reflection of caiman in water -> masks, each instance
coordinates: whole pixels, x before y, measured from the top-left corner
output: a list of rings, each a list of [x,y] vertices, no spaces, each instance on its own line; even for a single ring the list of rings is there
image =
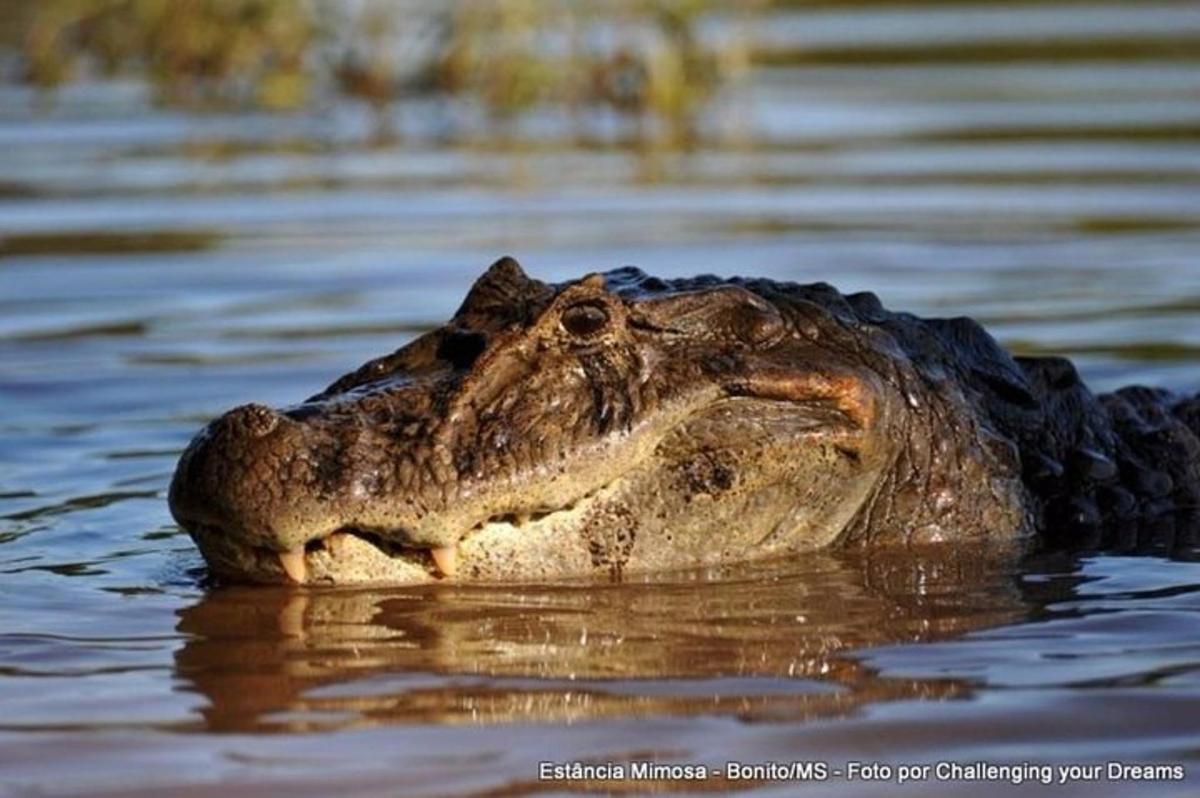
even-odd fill
[[[881,678],[844,653],[866,646],[941,639],[1020,618],[1027,612],[1015,579],[1017,556],[1009,551],[954,547],[918,556],[900,551],[817,553],[794,559],[659,577],[653,582],[494,586],[447,583],[377,591],[302,591],[232,587],[211,591],[181,614],[179,629],[190,637],[176,656],[176,674],[210,702],[203,710],[206,728],[217,730],[309,729],[393,723],[560,722],[619,716],[725,714],[756,720],[791,720],[847,713],[870,701],[954,697],[968,689],[961,681]]]

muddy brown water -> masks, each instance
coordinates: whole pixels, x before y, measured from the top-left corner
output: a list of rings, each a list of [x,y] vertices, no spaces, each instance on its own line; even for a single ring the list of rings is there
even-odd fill
[[[706,762],[719,774],[702,783],[643,781],[630,789],[862,795],[1190,795],[1200,779],[1200,566],[1187,557],[1114,552],[1032,557],[1005,552],[951,551],[913,556],[833,554],[627,582],[316,591],[211,587],[195,549],[168,517],[164,491],[180,447],[209,416],[245,401],[289,404],[449,315],[474,277],[499,253],[513,253],[545,280],[630,263],[663,275],[743,273],[877,291],[889,305],[926,314],[972,314],[1017,351],[1068,353],[1098,389],[1136,382],[1200,391],[1200,13],[1194,3],[834,4],[769,14],[752,33],[772,49],[772,66],[709,111],[695,151],[648,154],[564,142],[556,115],[532,113],[508,148],[445,141],[446,108],[417,106],[398,114],[399,143],[369,147],[372,120],[350,104],[290,118],[248,113],[195,116],[150,108],[137,85],[73,86],[37,115],[24,89],[0,87],[0,793],[19,795],[506,795],[610,788],[612,783],[539,781],[538,762]],[[1101,775],[1064,784],[849,778],[846,763],[926,764],[1102,765]],[[812,782],[724,779],[725,763],[819,762],[843,774]],[[1110,780],[1108,762],[1178,764],[1185,780]]]

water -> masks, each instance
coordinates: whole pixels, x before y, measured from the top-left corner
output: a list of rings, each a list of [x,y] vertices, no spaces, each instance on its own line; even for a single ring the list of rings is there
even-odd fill
[[[370,116],[348,104],[298,118],[251,114],[195,116],[147,108],[137,85],[67,88],[53,109],[33,116],[24,90],[0,88],[0,785],[13,794],[524,794],[565,788],[537,778],[539,760],[723,762],[845,762],[1182,763],[1187,782],[1084,781],[1019,789],[1058,795],[1190,794],[1200,771],[1200,566],[1186,561],[1096,553],[1034,558],[954,552],[924,559],[836,554],[616,585],[460,586],[333,592],[208,587],[199,555],[167,515],[164,491],[180,448],[208,417],[244,401],[289,404],[449,315],[474,277],[500,253],[515,253],[534,276],[554,280],[631,262],[659,275],[746,273],[877,291],[890,306],[927,314],[974,315],[1016,351],[1069,353],[1098,390],[1136,381],[1196,392],[1200,333],[1200,20],[1192,3],[831,6],[780,12],[750,25],[774,65],[716,104],[696,151],[649,154],[566,144],[555,113],[532,114],[509,147],[446,144],[441,110],[416,104],[397,113],[401,144],[369,146]],[[912,794],[1011,794],[1009,782],[928,782],[907,785]],[[891,794],[897,784],[831,776],[820,794]],[[707,786],[790,795],[795,783],[710,781]]]

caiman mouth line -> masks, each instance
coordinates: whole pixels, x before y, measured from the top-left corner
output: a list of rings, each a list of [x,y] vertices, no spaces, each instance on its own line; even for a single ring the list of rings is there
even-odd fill
[[[276,573],[299,585],[343,582],[347,571],[367,562],[380,581],[429,581],[454,578],[461,572],[462,549],[475,537],[486,530],[491,540],[514,535],[526,535],[536,539],[539,526],[556,524],[585,509],[602,494],[607,493],[637,470],[671,432],[684,427],[697,416],[742,398],[735,395],[684,416],[618,475],[559,507],[497,513],[465,530],[454,544],[442,547],[413,546],[399,541],[406,536],[403,527],[371,527],[354,524],[342,524],[289,550],[239,542],[220,525],[197,521],[181,521],[185,527],[223,546],[230,562],[253,563],[252,570],[257,573]],[[825,401],[792,402],[776,399],[757,399],[761,404],[787,406],[793,415],[793,423],[808,428],[859,430],[862,426],[847,413]],[[385,574],[392,574],[390,579],[378,578]]]
[[[532,509],[494,514],[465,531],[453,545],[433,548],[409,546],[394,540],[404,532],[398,529],[366,528],[355,525],[344,525],[327,534],[309,540],[303,545],[284,552],[263,548],[262,552],[273,558],[292,581],[301,584],[309,583],[312,571],[309,560],[322,556],[327,559],[327,571],[336,567],[338,558],[348,540],[353,539],[369,547],[376,556],[418,566],[431,578],[453,578],[459,573],[462,548],[474,537],[485,530],[498,535],[523,534],[533,532],[529,528],[544,524],[551,525],[581,511],[603,494],[608,493],[645,463],[663,441],[697,417],[729,402],[742,401],[738,396],[727,396],[724,400],[686,414],[629,464],[627,468],[608,481],[585,492],[566,504],[552,509]],[[806,417],[805,423],[814,428],[856,431],[862,427],[851,415],[825,401],[798,403],[775,399],[759,400],[765,404],[787,406],[797,418]],[[336,575],[330,574],[331,580],[337,582]]]

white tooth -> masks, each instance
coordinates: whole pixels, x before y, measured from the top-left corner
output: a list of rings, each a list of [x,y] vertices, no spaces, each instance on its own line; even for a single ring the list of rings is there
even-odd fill
[[[290,551],[278,553],[280,563],[283,569],[292,580],[301,584],[305,583],[307,575],[307,571],[305,557],[305,548],[301,546]]]
[[[454,576],[457,570],[458,558],[457,546],[447,546],[445,547],[433,548],[430,550],[434,561],[439,571],[444,575],[450,577]]]

